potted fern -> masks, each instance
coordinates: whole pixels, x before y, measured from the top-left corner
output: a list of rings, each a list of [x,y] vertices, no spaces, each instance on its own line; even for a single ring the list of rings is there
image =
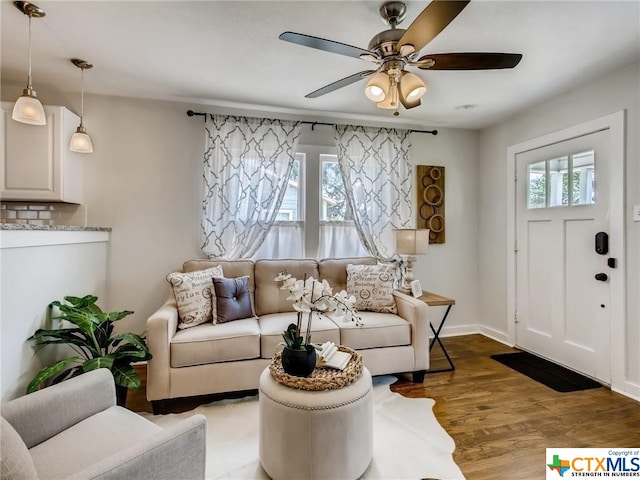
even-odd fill
[[[141,381],[131,364],[138,361],[144,361],[151,358],[144,336],[131,333],[113,335],[114,323],[133,313],[132,311],[105,312],[96,304],[98,297],[91,295],[82,297],[66,296],[64,302],[54,301],[49,306],[50,316],[54,308],[58,308],[59,314],[50,318],[61,322],[59,329],[39,329],[27,340],[34,341],[37,346],[54,345],[67,345],[77,354],[59,361],[41,370],[28,385],[27,394],[37,390],[50,383],[58,383],[64,380],[98,368],[107,368],[111,370],[115,381],[119,405],[125,406],[127,388],[140,388]]]

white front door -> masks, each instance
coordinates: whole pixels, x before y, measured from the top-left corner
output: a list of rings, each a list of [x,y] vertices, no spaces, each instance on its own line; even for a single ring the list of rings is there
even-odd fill
[[[595,237],[599,231],[609,235],[609,160],[610,130],[604,130],[518,153],[516,157],[517,180],[516,187],[516,318],[516,343],[520,347],[607,383],[610,382],[610,293],[608,255],[597,253]]]

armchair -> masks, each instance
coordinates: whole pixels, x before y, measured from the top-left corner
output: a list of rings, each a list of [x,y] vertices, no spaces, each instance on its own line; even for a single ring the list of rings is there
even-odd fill
[[[163,429],[133,412],[116,405],[115,385],[109,369],[98,369],[1,405],[1,476],[3,480],[40,478],[40,480],[65,478],[72,479],[205,479],[205,416],[194,415],[172,428]]]

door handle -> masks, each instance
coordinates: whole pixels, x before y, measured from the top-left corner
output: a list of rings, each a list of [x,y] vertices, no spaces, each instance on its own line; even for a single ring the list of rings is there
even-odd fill
[[[595,279],[599,281],[606,282],[608,279],[608,275],[605,273],[598,273],[595,275]]]

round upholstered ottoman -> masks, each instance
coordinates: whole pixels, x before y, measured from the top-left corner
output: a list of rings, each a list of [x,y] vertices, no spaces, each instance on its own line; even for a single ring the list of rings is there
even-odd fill
[[[373,441],[373,424],[372,384],[370,372],[365,367],[361,376],[348,386],[332,390],[312,391],[295,389],[278,383],[267,368],[261,374],[259,385],[259,413],[260,422],[259,455],[263,469],[273,480],[288,479],[356,479],[364,473],[372,459]]]

